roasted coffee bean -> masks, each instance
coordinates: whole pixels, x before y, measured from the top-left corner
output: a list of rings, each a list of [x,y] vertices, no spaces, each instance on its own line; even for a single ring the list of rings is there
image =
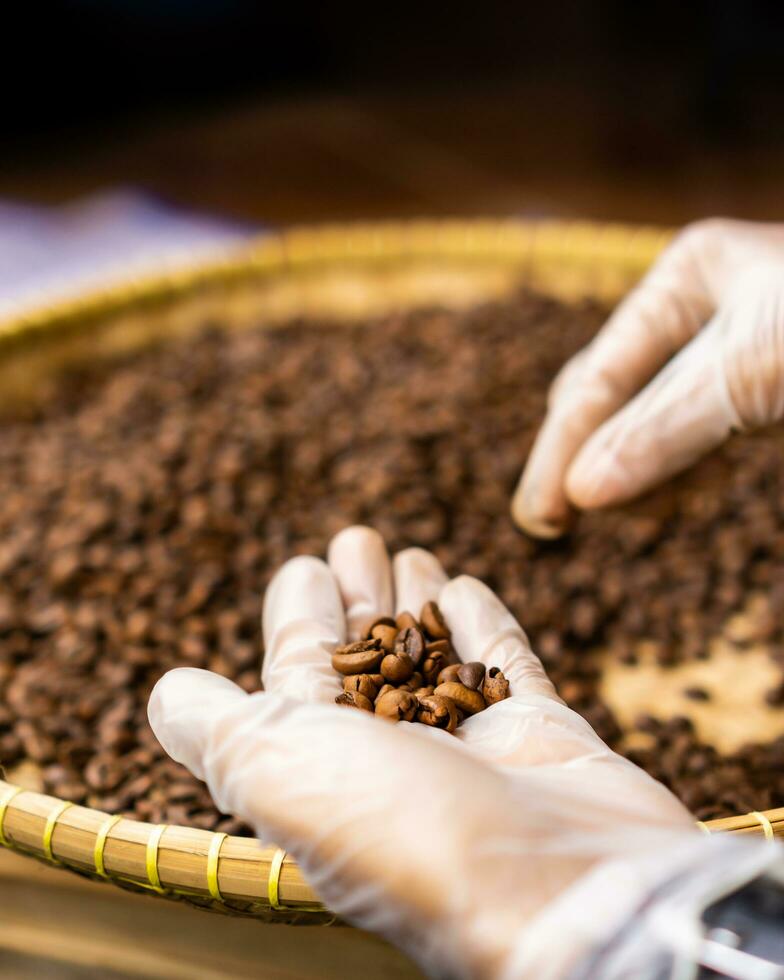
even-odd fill
[[[332,666],[339,673],[345,675],[373,673],[379,668],[384,656],[384,652],[379,641],[375,639],[363,640],[337,648],[332,655]]]
[[[435,602],[428,600],[424,605],[421,611],[419,620],[423,630],[426,632],[429,638],[435,640],[444,639],[448,640],[451,639],[451,633],[444,620],[440,610]]]
[[[437,653],[443,653],[448,663],[458,662],[457,657],[451,642],[449,639],[440,639],[428,641],[425,647],[425,655]]]
[[[411,692],[394,689],[376,698],[375,713],[381,717],[394,720],[414,721],[418,706],[418,702],[416,698]]]
[[[345,692],[355,692],[363,695],[370,700],[374,700],[378,693],[379,687],[373,679],[372,675],[366,674],[345,676],[343,680],[343,687]]]
[[[485,701],[488,706],[502,700],[506,699],[509,695],[509,684],[504,675],[498,667],[492,667],[488,669],[483,681],[482,692]]]
[[[443,668],[438,675],[437,680],[437,684],[441,684],[450,681],[459,681],[458,672],[464,664],[458,663],[455,664],[451,664]]]
[[[418,696],[419,707],[416,716],[417,721],[432,727],[440,728],[453,733],[458,724],[458,713],[455,703],[449,698],[432,693]]]
[[[380,667],[380,672],[388,682],[398,685],[408,680],[412,675],[414,671],[414,664],[410,656],[404,652],[397,652],[387,655],[382,659]],[[396,646],[396,651],[400,648]]]
[[[346,706],[360,709],[371,713],[375,710],[372,700],[358,691],[348,690],[342,693],[335,698],[335,703],[342,706]]]
[[[448,665],[448,657],[442,650],[427,650],[421,665],[421,671],[427,684],[436,684],[440,675]]]
[[[397,633],[398,629],[394,618],[386,616],[372,618],[361,631],[362,638],[366,639],[370,639],[374,637],[374,630],[378,627],[390,627]]]
[[[419,629],[419,623],[410,612],[404,611],[397,615],[396,620],[396,624],[400,632],[410,628]]]
[[[485,676],[486,668],[484,664],[480,662],[471,662],[459,665],[456,679],[465,686],[474,690],[480,690],[482,686]]]
[[[412,692],[423,686],[424,682],[423,674],[415,670],[406,681],[398,685],[399,688],[408,690]]]
[[[435,689],[435,694],[452,700],[457,707],[467,715],[472,715],[485,709],[485,699],[481,693],[471,689],[456,681],[450,681],[438,685]]]
[[[378,639],[383,649],[388,653],[394,652],[395,644],[398,633],[397,626],[385,622],[374,626],[371,632],[372,638]]]
[[[394,647],[395,653],[407,655],[414,667],[418,666],[425,651],[425,640],[421,631],[413,626],[400,631],[397,635]]]

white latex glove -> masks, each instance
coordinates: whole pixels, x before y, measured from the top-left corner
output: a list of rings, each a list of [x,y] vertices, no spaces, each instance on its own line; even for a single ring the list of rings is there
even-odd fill
[[[719,843],[699,834],[687,812],[664,787],[607,748],[584,720],[559,700],[518,623],[482,583],[466,576],[449,581],[434,556],[417,549],[401,552],[391,564],[380,536],[369,528],[353,527],[339,534],[330,545],[328,563],[309,557],[294,558],[279,571],[267,593],[263,615],[266,652],[262,675],[266,691],[249,696],[221,676],[194,669],[171,670],[155,687],[149,705],[150,723],[167,752],[206,782],[219,809],[248,821],[264,840],[277,843],[294,855],[326,905],[351,923],[378,932],[405,950],[433,975],[493,977],[560,977],[615,930],[659,881],[703,859]],[[371,616],[418,610],[430,599],[438,600],[461,658],[500,667],[511,683],[511,697],[464,721],[454,736],[422,725],[389,722],[333,703],[342,683],[329,664],[332,649],[357,635],[357,624]]]
[[[570,504],[587,509],[618,503],[633,497],[688,466],[725,440],[732,430],[752,429],[780,420],[784,414],[784,226],[714,219],[687,226],[663,254],[639,286],[627,297],[593,341],[564,366],[551,388],[547,415],[514,498],[511,511],[519,526],[540,537],[558,536],[569,522]]]

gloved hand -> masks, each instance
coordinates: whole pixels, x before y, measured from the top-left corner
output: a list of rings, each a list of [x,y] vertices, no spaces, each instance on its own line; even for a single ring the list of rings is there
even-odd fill
[[[564,366],[551,388],[547,415],[512,503],[513,518],[524,529],[537,536],[555,537],[565,529],[572,504],[585,510],[626,501],[686,467],[726,439],[732,430],[752,429],[780,420],[784,414],[784,226],[715,219],[689,225],[670,245],[638,287],[623,302],[593,341]]]
[[[249,696],[226,678],[193,668],[170,671],[156,686],[149,703],[150,725],[169,754],[206,782],[219,809],[251,823],[260,837],[288,849],[326,904],[350,923],[378,932],[407,951],[434,975],[494,977],[562,977],[593,946],[615,930],[654,886],[719,843],[698,832],[687,812],[665,788],[607,748],[584,720],[560,701],[516,620],[484,584],[465,576],[449,581],[434,556],[417,548],[401,552],[391,564],[378,533],[356,526],[340,533],[330,545],[327,564],[311,556],[294,558],[281,569],[268,588],[262,616],[266,650],[262,673],[265,691]],[[420,608],[429,599],[438,601],[461,657],[501,668],[510,682],[511,697],[465,720],[454,735],[418,724],[394,723],[333,703],[342,686],[329,661],[334,646],[357,637],[359,625],[373,616]]]

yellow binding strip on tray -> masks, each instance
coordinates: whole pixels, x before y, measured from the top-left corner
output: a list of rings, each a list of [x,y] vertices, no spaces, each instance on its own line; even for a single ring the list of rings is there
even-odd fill
[[[279,910],[284,907],[280,904],[279,897],[279,885],[281,872],[286,855],[286,851],[280,848],[276,852],[271,862],[268,881],[268,896],[270,907],[274,910]]]
[[[12,846],[4,832],[4,823],[7,810],[10,803],[17,795],[23,791],[22,787],[10,787],[9,789],[0,800],[0,845],[7,847]]]
[[[702,821],[696,821],[696,825],[707,835],[712,835],[712,832],[706,824]]]
[[[222,902],[223,898],[220,890],[218,876],[220,853],[223,844],[228,835],[225,833],[215,833],[210,844],[207,859],[207,885],[210,896],[217,901]]]
[[[146,871],[150,888],[162,894],[165,890],[161,884],[158,868],[159,845],[163,834],[169,825],[162,824],[154,827],[147,842],[146,851]]]
[[[53,835],[58,821],[62,815],[67,809],[71,808],[74,804],[68,801],[62,801],[51,810],[47,818],[43,834],[42,845],[45,856],[50,862],[59,863],[54,857],[52,848],[53,840]]]
[[[762,826],[766,840],[773,841],[775,836],[771,822],[766,815],[758,811],[751,811],[750,815],[757,819],[757,820]]]
[[[111,831],[122,818],[120,815],[114,815],[107,818],[98,831],[94,847],[94,858],[95,872],[100,876],[104,878],[110,878],[105,869],[104,858],[104,852],[108,836]]]

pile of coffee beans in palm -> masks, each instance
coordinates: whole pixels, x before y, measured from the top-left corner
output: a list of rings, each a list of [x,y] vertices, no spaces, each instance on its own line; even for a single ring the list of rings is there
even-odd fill
[[[517,532],[509,516],[509,499],[545,409],[547,387],[564,360],[591,339],[607,313],[594,304],[565,306],[527,291],[459,314],[434,308],[351,326],[325,322],[294,322],[271,331],[224,332],[213,325],[103,368],[89,366],[54,383],[34,411],[0,420],[0,765],[13,777],[21,763],[34,767],[46,792],[92,806],[153,821],[237,831],[235,822],[216,813],[205,787],[164,756],[147,724],[146,705],[152,686],[168,668],[186,665],[216,670],[250,691],[259,688],[261,596],[276,567],[297,553],[323,554],[332,535],[351,523],[373,524],[394,550],[416,544],[434,550],[450,574],[469,573],[484,579],[517,615],[564,697],[612,744],[625,751],[624,734],[599,694],[600,648],[625,661],[634,660],[637,641],[653,643],[662,667],[702,656],[750,591],[768,606],[762,638],[779,660],[784,604],[784,445],[777,431],[735,439],[696,469],[647,499],[619,511],[582,515],[564,540],[539,543]],[[784,804],[784,739],[723,755],[699,739],[687,718],[639,719],[649,748],[634,750],[637,759],[672,788],[701,819]]]
[[[332,666],[343,678],[343,693],[336,698],[336,703],[370,712],[393,721],[417,722],[453,733],[460,722],[509,696],[509,685],[500,669],[492,666],[488,671],[482,662],[461,663],[451,643],[451,633],[436,603],[429,601],[423,606],[418,621],[410,612],[404,611],[395,618],[381,617],[369,623],[361,640],[337,648],[332,655]]]

